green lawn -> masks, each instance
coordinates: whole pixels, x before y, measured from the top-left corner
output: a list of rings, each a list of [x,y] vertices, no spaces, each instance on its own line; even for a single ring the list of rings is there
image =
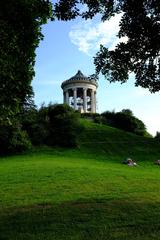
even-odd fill
[[[124,239],[137,240],[141,240],[160,239],[160,187],[159,183],[160,177],[160,167],[154,165],[154,160],[160,158],[160,152],[159,145],[153,139],[140,137],[112,128],[83,121],[86,129],[82,135],[78,149],[69,149],[71,150],[57,148],[53,149],[45,148],[44,147],[22,155],[6,157],[0,159],[0,240],[19,240],[23,239],[30,240],[92,240],[115,239],[120,240]],[[123,159],[129,157],[134,158],[137,162],[139,166],[133,168],[122,164]]]

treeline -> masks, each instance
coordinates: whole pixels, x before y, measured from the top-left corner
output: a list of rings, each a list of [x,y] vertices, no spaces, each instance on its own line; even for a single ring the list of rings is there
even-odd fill
[[[128,109],[123,109],[123,110],[119,112],[111,111],[106,111],[101,114],[84,114],[84,117],[90,117],[95,121],[93,122],[105,124],[109,126],[113,127],[129,132],[133,133],[137,135],[144,136],[149,136],[149,133],[148,135],[147,130],[145,124],[140,120],[136,117],[134,115],[132,111]]]
[[[47,106],[42,105],[40,109],[38,109],[33,105],[31,106],[24,106],[23,109],[15,121],[15,123],[7,124],[0,125],[0,154],[4,154],[21,152],[27,149],[31,148],[32,145],[44,145],[53,146],[72,147],[76,147],[78,144],[78,137],[83,128],[80,122],[80,114],[67,105],[63,104],[50,104]]]
[[[135,117],[132,111],[128,109],[125,109],[119,112],[109,111],[104,112],[101,114],[91,114],[87,113],[81,114],[69,106],[65,104],[49,104],[48,106],[42,105],[38,110],[32,101],[30,102],[26,102],[21,109],[20,113],[16,115],[16,116],[12,122],[5,122],[2,124],[0,124],[0,154],[16,153],[21,152],[34,146],[48,145],[49,146],[72,147],[77,147],[79,143],[79,138],[80,134],[84,128],[81,123],[80,120],[81,117],[85,118],[89,118],[93,121],[97,123],[104,124],[130,132],[142,136],[150,136],[147,132],[145,124],[142,121]],[[159,135],[157,135],[157,139],[159,139]]]

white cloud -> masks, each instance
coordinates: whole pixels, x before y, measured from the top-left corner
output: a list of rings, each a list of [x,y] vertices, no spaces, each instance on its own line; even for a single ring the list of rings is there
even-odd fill
[[[73,26],[72,27],[70,33],[69,31],[69,36],[72,43],[79,47],[78,48],[78,49],[86,54],[90,55],[95,54],[95,53],[99,48],[100,44],[106,45],[109,49],[114,49],[118,42],[127,40],[126,38],[122,38],[121,40],[118,39],[117,34],[119,30],[119,22],[122,16],[122,14],[117,14],[117,15],[113,17],[108,21],[95,23],[93,20],[88,20],[86,21],[84,20]]]

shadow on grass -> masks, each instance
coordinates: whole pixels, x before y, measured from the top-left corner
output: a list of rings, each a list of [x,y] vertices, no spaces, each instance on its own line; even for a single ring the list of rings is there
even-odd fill
[[[154,204],[142,202],[130,202],[125,200],[102,202],[91,201],[87,202],[68,202],[57,205],[37,205],[28,207],[7,209],[0,209],[0,239],[3,240],[62,240],[108,240],[115,239],[120,240],[124,239],[137,240],[146,240],[159,239],[160,233],[160,203],[154,203]]]

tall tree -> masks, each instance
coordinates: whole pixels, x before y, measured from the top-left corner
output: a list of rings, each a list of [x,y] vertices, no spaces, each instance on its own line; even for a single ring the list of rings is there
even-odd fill
[[[11,152],[18,152],[30,147],[30,141],[26,132],[22,128],[21,114],[24,107],[26,108],[32,99],[33,93],[31,85],[31,81],[34,75],[35,51],[36,48],[43,37],[41,33],[41,25],[47,22],[47,20],[51,15],[51,3],[47,0],[1,0],[0,3],[0,147],[0,154],[5,154]]]
[[[31,81],[34,75],[35,51],[36,47],[38,46],[39,42],[43,37],[41,33],[41,25],[44,24],[51,15],[51,5],[49,1],[50,0],[1,0],[0,7],[0,124],[12,124],[12,120],[20,110],[27,98],[33,94],[31,86]]]
[[[92,18],[97,14],[101,14],[102,17],[102,21],[109,19],[116,14],[123,13],[120,23],[120,30],[118,34],[118,38],[125,37],[128,39],[125,43],[121,42],[116,46],[115,50],[109,51],[105,46],[101,46],[99,51],[94,59],[94,62],[96,66],[96,72],[99,73],[101,72],[110,82],[119,81],[123,83],[128,80],[130,71],[135,73],[135,85],[147,88],[152,92],[160,91],[160,5],[159,0],[103,0],[71,0],[67,1],[63,0],[59,0],[54,6],[54,13],[57,18],[63,20],[68,20],[76,18],[78,16],[82,16],[83,19]],[[81,11],[80,4],[85,4],[88,9],[83,12]]]

